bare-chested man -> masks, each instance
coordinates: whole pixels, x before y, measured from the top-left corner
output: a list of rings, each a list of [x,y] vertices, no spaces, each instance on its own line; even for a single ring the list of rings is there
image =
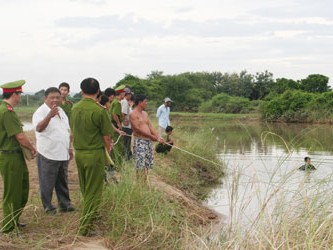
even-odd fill
[[[142,176],[146,183],[148,175],[148,170],[153,167],[153,152],[152,141],[157,141],[164,144],[164,141],[157,133],[154,129],[149,119],[148,114],[144,111],[147,106],[148,101],[145,95],[140,94],[135,97],[135,106],[134,110],[130,114],[130,122],[132,127],[134,138],[134,155],[135,165],[137,172],[137,177]]]

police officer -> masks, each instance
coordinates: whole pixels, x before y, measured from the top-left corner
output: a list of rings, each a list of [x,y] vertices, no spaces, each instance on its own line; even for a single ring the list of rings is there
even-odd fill
[[[59,105],[65,112],[69,120],[70,118],[71,109],[73,105],[73,103],[69,100],[68,99],[68,95],[70,91],[70,86],[68,83],[64,82],[62,82],[58,87],[61,94],[61,101]]]
[[[86,78],[81,83],[82,97],[81,101],[74,105],[72,109],[70,123],[73,136],[73,144],[75,151],[75,158],[77,166],[81,191],[83,199],[81,213],[79,234],[85,236],[89,236],[93,235],[92,224],[93,220],[96,219],[98,207],[101,201],[104,181],[104,166],[106,161],[105,147],[109,154],[111,151],[111,142],[110,135],[112,131],[110,124],[111,120],[106,110],[96,102],[96,98],[100,90],[98,81],[93,78]]]
[[[2,223],[1,232],[8,233],[19,227],[23,227],[24,225],[18,221],[21,214],[28,200],[29,188],[29,175],[27,167],[21,148],[23,146],[29,149],[34,157],[36,156],[36,150],[23,132],[23,126],[13,108],[21,101],[22,86],[25,82],[23,79],[18,81],[12,82],[0,86],[3,90],[3,100],[0,106],[0,170],[4,185],[3,204],[3,213],[4,217]]]

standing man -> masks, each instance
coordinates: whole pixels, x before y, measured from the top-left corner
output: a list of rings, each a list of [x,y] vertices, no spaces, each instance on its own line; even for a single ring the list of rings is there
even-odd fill
[[[111,104],[114,99],[115,95],[116,95],[116,91],[115,90],[111,88],[107,88],[106,90],[105,88],[104,95],[107,96],[110,103]]]
[[[129,88],[125,88],[125,96],[123,100],[121,100],[122,123],[122,130],[126,133],[124,137],[123,138],[123,142],[125,158],[126,160],[130,160],[132,156],[131,145],[131,139],[132,131],[130,122],[129,118],[130,110],[130,105],[129,103],[132,96],[132,92]]]
[[[134,110],[130,114],[130,120],[133,132],[134,138],[134,153],[135,167],[137,171],[137,177],[143,178],[144,182],[147,182],[149,168],[150,170],[153,166],[153,152],[152,141],[157,141],[164,144],[164,140],[157,134],[152,125],[149,119],[148,115],[145,111],[148,103],[146,96],[142,94],[138,94],[140,95],[135,96],[135,106]]]
[[[104,166],[106,161],[105,148],[109,154],[111,151],[111,142],[110,135],[112,131],[110,124],[110,120],[109,116],[104,108],[96,102],[96,98],[100,90],[98,81],[93,78],[86,78],[81,82],[82,98],[78,103],[73,106],[70,121],[73,137],[73,144],[75,151],[75,158],[77,166],[81,191],[83,199],[81,213],[79,234],[85,236],[93,235],[92,227],[92,223],[97,217],[97,212],[101,201],[104,181]]]
[[[69,100],[68,99],[68,95],[70,91],[70,87],[68,83],[64,82],[59,85],[59,89],[61,94],[61,98],[59,106],[60,107],[63,109],[66,114],[68,118],[69,119],[70,119],[71,109],[73,105],[73,103]]]
[[[172,100],[168,97],[167,96],[164,100],[164,104],[161,105],[157,110],[156,116],[158,120],[159,128],[159,134],[161,137],[163,133],[164,133],[167,126],[171,126],[169,116],[170,112],[170,108]]]
[[[37,109],[32,118],[33,124],[36,128],[36,139],[38,155],[37,156],[37,161],[41,199],[45,212],[52,214],[56,214],[56,209],[52,204],[52,200],[53,190],[55,189],[58,201],[59,211],[62,212],[69,212],[75,210],[71,203],[68,186],[68,166],[69,162],[73,157],[73,152],[70,146],[70,130],[68,118],[63,109],[59,107],[59,105],[61,98],[61,91],[55,87],[50,87],[45,92],[44,104]]]
[[[27,166],[20,146],[23,146],[29,149],[34,157],[36,156],[36,150],[23,132],[23,126],[14,110],[14,108],[21,100],[22,87],[25,83],[24,79],[16,82],[11,82],[0,86],[3,90],[3,100],[0,106],[0,171],[3,181],[3,188],[4,190],[2,203],[3,207],[3,215],[1,231],[3,233],[8,233],[19,227],[24,227],[25,225],[19,222],[19,218],[28,200],[29,188],[29,175]]]
[[[122,126],[121,127],[122,119],[121,104],[121,100],[123,100],[125,95],[125,90],[126,86],[125,85],[121,85],[115,89],[116,93],[116,97],[112,102],[110,106],[111,121],[115,128],[121,130]],[[111,157],[113,160],[116,166],[117,167],[121,166],[123,162],[124,153],[123,144],[123,138],[119,138],[120,135],[116,133],[112,133],[112,138],[113,142],[118,142],[113,148],[112,152],[111,153]]]

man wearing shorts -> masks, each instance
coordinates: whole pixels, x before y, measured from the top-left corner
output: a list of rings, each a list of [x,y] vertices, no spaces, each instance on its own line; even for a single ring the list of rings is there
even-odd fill
[[[146,96],[142,94],[138,94],[140,95],[135,96],[135,106],[134,110],[130,114],[130,122],[132,127],[134,139],[134,155],[135,167],[137,171],[137,177],[142,177],[145,183],[147,180],[148,174],[148,170],[153,167],[153,152],[152,141],[157,141],[164,144],[164,139],[159,136],[154,129],[149,119],[148,114],[144,111],[148,103]]]

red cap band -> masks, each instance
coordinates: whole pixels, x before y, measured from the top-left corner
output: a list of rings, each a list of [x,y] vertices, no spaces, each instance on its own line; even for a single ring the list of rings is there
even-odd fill
[[[3,93],[9,93],[22,92],[22,86],[15,88],[3,88]]]

